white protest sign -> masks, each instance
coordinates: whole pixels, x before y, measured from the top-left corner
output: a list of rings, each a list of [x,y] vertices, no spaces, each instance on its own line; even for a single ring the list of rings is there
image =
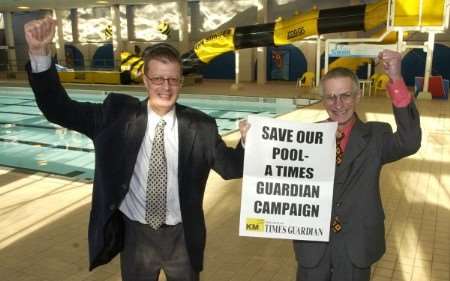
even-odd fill
[[[304,123],[284,121],[263,117],[249,116],[248,121],[251,125],[246,137],[243,184],[242,191],[239,235],[244,236],[316,241],[328,241],[329,236],[335,166],[335,155],[336,151],[335,140],[337,122],[315,123]]]

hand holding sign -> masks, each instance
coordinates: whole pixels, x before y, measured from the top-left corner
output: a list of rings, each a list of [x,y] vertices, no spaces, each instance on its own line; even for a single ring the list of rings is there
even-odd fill
[[[250,129],[250,125],[247,120],[244,119],[239,121],[239,128],[241,136],[242,141],[245,145],[245,142],[248,130]]]

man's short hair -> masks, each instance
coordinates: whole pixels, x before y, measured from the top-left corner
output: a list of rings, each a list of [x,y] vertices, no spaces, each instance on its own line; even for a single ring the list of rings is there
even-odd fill
[[[352,83],[352,93],[355,94],[359,91],[359,80],[356,74],[351,70],[347,68],[342,67],[338,67],[330,70],[321,78],[319,86],[319,91],[321,96],[325,95],[324,91],[323,86],[326,81],[330,79],[339,78],[347,78],[351,79]]]
[[[148,63],[152,60],[158,60],[164,63],[168,63],[170,62],[179,64],[181,70],[181,62],[180,55],[177,49],[170,45],[166,43],[159,43],[146,48],[143,53],[144,69],[144,73],[147,73],[148,69]]]

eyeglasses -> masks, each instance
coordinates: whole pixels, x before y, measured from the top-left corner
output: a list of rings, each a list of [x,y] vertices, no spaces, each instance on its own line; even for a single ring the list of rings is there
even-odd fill
[[[182,84],[183,80],[182,78],[173,78],[155,77],[148,77],[146,74],[146,76],[150,81],[152,84],[157,85],[162,85],[167,81],[170,86],[179,86]]]
[[[345,93],[337,95],[326,95],[326,93],[323,97],[323,101],[327,103],[328,104],[333,104],[337,102],[338,100],[338,99],[343,103],[349,103],[353,101],[354,95],[354,94],[350,92],[346,92],[348,93]]]

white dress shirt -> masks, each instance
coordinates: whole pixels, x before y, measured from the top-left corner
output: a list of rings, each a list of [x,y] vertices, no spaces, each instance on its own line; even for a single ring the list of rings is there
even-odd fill
[[[49,69],[51,65],[51,56],[49,55],[45,56],[37,55],[33,55],[29,54],[31,66],[32,73],[36,73],[43,72]]]
[[[126,196],[122,202],[119,208],[129,219],[145,224],[146,193],[147,183],[147,178],[149,170],[149,163],[152,145],[155,133],[155,129],[161,117],[155,113],[148,106],[148,120],[145,135],[139,151],[130,184],[129,190]],[[173,109],[161,118],[167,122],[164,131],[164,144],[167,162],[167,199],[166,224],[170,225],[174,225],[182,222],[179,200],[178,173],[178,123],[175,114],[175,109]]]

